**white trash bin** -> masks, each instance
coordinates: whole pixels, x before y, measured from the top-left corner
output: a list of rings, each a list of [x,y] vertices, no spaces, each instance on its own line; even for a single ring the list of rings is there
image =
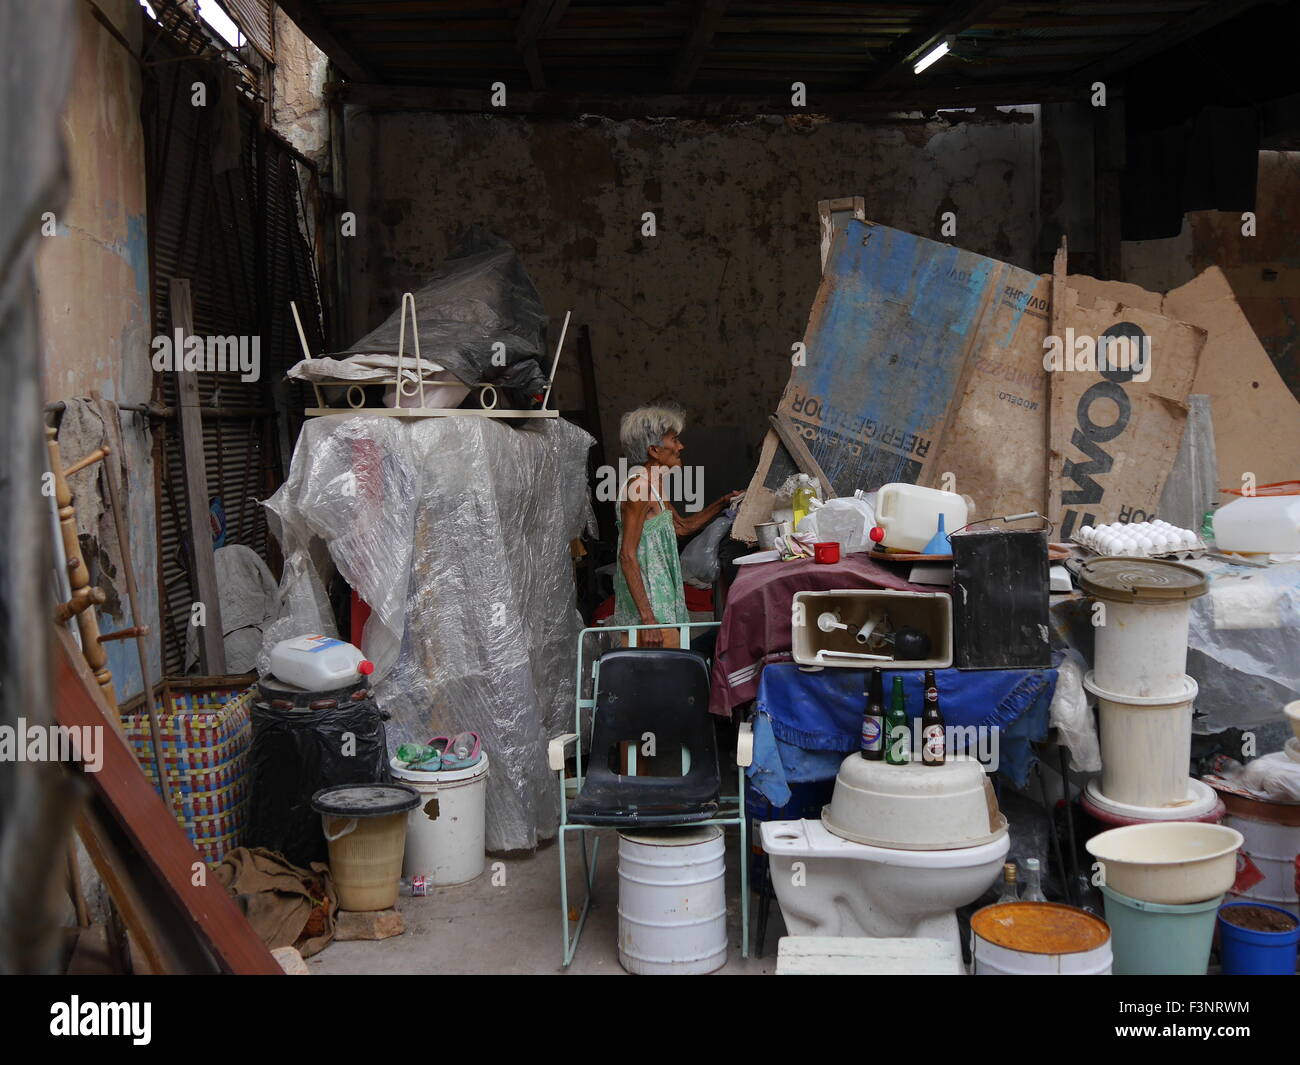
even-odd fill
[[[482,874],[485,867],[485,802],[489,760],[485,751],[479,761],[469,768],[428,772],[406,767],[395,758],[389,763],[395,778],[414,787],[420,794],[420,804],[409,814],[403,876],[425,876],[431,886],[447,886],[470,882]]]
[[[720,826],[701,825],[676,828],[623,830],[619,835],[618,960],[627,971],[639,974],[701,974],[713,972],[725,965],[728,950],[725,890],[725,843]]]

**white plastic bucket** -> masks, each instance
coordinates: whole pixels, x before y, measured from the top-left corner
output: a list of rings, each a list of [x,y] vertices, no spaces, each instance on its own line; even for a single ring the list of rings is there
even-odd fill
[[[1102,832],[1086,842],[1086,849],[1104,868],[1105,885],[1120,894],[1139,901],[1178,906],[1201,902],[1223,894],[1230,889],[1236,876],[1237,852],[1243,842],[1241,832],[1224,825],[1198,822],[1178,821],[1131,825]]]
[[[1122,695],[1099,685],[1093,672],[1084,679],[1085,688],[1098,698],[1102,777],[1101,790],[1107,798],[1119,803],[1142,807],[1162,807],[1184,802],[1186,798],[1191,742],[1193,706],[1199,685],[1190,677],[1183,677],[1183,690],[1173,697],[1141,697]]]
[[[477,764],[465,769],[427,772],[407,768],[395,758],[390,763],[394,777],[414,787],[420,794],[420,804],[409,814],[403,876],[426,876],[431,885],[444,886],[466,883],[481,875],[485,867],[485,802],[489,760],[485,751]]]
[[[1266,800],[1252,800],[1279,819],[1274,821],[1256,820],[1231,811],[1223,823],[1241,832],[1244,842],[1238,856],[1237,880],[1234,886],[1264,877],[1239,892],[1230,892],[1229,901],[1251,900],[1278,906],[1300,916],[1300,899],[1297,894],[1297,861],[1300,856],[1300,823],[1288,824],[1284,820],[1300,821],[1297,805],[1277,803]]]
[[[1112,969],[1111,931],[1103,920],[1078,908],[1048,902],[1008,902],[983,908],[973,915],[971,923],[972,970],[975,975],[1109,975]]]
[[[1097,686],[1122,696],[1145,697],[1175,697],[1184,689],[1191,599],[1161,602],[1133,602],[1105,601],[1105,623],[1095,628],[1094,672]]]
[[[726,963],[727,952],[725,885],[725,850],[723,834],[718,825],[619,832],[619,961],[627,971],[639,974],[701,974],[713,972]]]

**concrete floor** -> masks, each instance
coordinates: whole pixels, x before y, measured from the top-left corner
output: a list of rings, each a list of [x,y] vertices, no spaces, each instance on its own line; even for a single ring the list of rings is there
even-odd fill
[[[407,922],[405,934],[383,941],[334,942],[306,963],[313,974],[563,974],[560,916],[558,847],[553,842],[525,859],[489,859],[487,872],[471,884],[439,889],[424,898],[399,897],[397,907]],[[588,835],[601,837],[595,903],[589,915],[570,973],[625,975],[617,956],[617,832],[609,830]],[[735,830],[727,834],[727,894],[730,952],[721,974],[774,974],[777,941],[784,932],[778,905],[772,904],[765,957],[741,959],[738,859]],[[570,839],[568,868],[571,906],[576,893],[580,906],[582,873],[577,840]]]

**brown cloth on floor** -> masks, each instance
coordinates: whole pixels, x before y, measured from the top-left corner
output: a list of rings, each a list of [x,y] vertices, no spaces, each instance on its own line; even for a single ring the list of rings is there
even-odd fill
[[[309,871],[293,866],[279,853],[265,849],[240,847],[229,852],[212,872],[241,906],[257,934],[269,949],[287,946],[295,946],[304,958],[314,955],[328,945],[334,934],[338,899],[328,867],[325,863],[312,863]]]

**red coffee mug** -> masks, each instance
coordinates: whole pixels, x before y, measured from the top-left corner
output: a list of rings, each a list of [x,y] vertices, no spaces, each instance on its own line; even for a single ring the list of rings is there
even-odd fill
[[[814,561],[822,564],[833,564],[840,561],[840,544],[836,542],[816,542],[814,546]]]

